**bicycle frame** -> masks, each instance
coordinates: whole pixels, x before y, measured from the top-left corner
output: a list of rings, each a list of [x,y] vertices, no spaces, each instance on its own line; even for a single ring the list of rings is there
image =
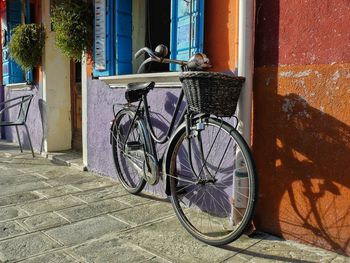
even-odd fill
[[[147,93],[142,96],[136,109],[135,114],[128,131],[124,142],[123,143],[123,147],[124,147],[129,137],[131,129],[134,125],[135,121],[142,120],[145,124],[146,128],[144,132],[144,136],[145,144],[148,144],[149,148],[153,152],[147,152],[144,148],[144,152],[146,159],[148,154],[155,160],[158,167],[161,165],[160,160],[163,159],[158,157],[155,145],[158,144],[164,144],[168,142],[173,131],[175,127],[177,118],[179,114],[181,104],[184,100],[184,92],[182,88],[176,103],[175,109],[173,113],[171,121],[167,131],[163,138],[158,138],[155,133],[152,125],[152,121],[150,116],[150,112],[147,97]],[[189,67],[189,61],[174,60],[156,56],[153,51],[147,48],[143,48],[136,53],[135,56],[137,59],[143,52],[147,52],[150,57],[143,62],[140,67],[139,70],[143,68],[144,65],[152,61],[162,63],[166,63],[168,64],[173,63],[179,65],[182,71],[187,71],[193,67]],[[181,124],[186,121],[188,128],[188,135],[191,131],[189,129],[191,123],[187,120],[192,120],[192,112],[191,114],[186,106],[179,119],[177,127]],[[203,59],[202,64],[202,68],[211,67],[208,59],[205,63],[204,55]],[[132,108],[131,104],[127,104],[127,108]],[[192,163],[192,159],[190,158],[190,162]],[[197,65],[197,62],[194,64]]]
[[[160,144],[164,144],[168,141],[173,130],[175,125],[176,119],[178,115],[180,109],[181,103],[182,105],[184,95],[184,91],[181,89],[180,95],[179,95],[171,121],[167,131],[166,134],[162,140],[155,135],[151,120],[148,103],[147,99],[147,95],[143,96],[144,109],[146,120],[147,127],[148,127],[153,140],[157,143]],[[185,109],[182,113],[178,122],[179,124],[183,122],[184,121],[184,117],[187,111],[187,109]]]
[[[184,96],[184,92],[181,88],[181,91],[176,103],[175,109],[169,126],[165,136],[161,139],[156,136],[153,127],[150,115],[150,112],[147,98],[147,94],[142,96],[142,99],[140,100],[135,112],[135,115],[132,121],[129,129],[126,136],[125,141],[123,144],[127,141],[130,134],[131,128],[134,124],[138,117],[145,121],[147,129],[151,136],[151,140],[146,143],[150,143],[154,153],[153,156],[159,164],[159,160],[155,148],[156,143],[160,144],[164,144],[168,142],[173,131],[175,127],[176,120],[179,114],[181,104],[182,104]],[[178,121],[179,126],[185,119],[185,115],[187,112],[187,107],[182,113]],[[142,105],[143,102],[143,107]]]

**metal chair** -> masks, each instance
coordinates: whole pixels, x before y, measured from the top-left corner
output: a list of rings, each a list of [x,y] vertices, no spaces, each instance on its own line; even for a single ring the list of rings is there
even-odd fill
[[[27,118],[30,105],[34,95],[30,94],[32,95],[27,95],[21,96],[7,100],[3,102],[0,102],[0,127],[9,126],[15,126],[18,140],[21,152],[23,152],[21,141],[18,130],[18,126],[24,126],[26,130],[28,139],[29,139],[29,143],[31,150],[33,158],[35,157],[29,132],[26,123]],[[17,119],[13,121],[1,121],[1,115],[2,115],[11,108],[17,108],[19,109]]]

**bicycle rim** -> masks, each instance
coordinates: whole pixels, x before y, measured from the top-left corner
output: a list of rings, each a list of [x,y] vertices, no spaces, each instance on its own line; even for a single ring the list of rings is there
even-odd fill
[[[125,144],[129,142],[137,142],[143,145],[143,138],[141,133],[138,127],[136,122],[134,122],[133,127],[130,128],[135,113],[125,110],[118,113],[115,120],[112,137],[112,145],[113,157],[115,165],[117,171],[117,175],[121,183],[126,190],[132,194],[136,194],[140,192],[144,187],[146,182],[140,175],[140,170],[142,170],[144,160],[137,156],[126,152],[125,148]],[[129,129],[131,130],[127,139],[126,139]]]
[[[255,169],[249,148],[238,132],[231,126],[218,120],[207,119],[204,130],[198,131],[198,135],[187,139],[184,126],[180,131],[181,135],[175,144],[171,160],[170,181],[171,200],[177,216],[182,224],[194,237],[208,244],[217,246],[229,243],[240,237],[245,228],[250,224],[255,204],[256,190],[256,182]],[[191,146],[187,143],[191,140]]]

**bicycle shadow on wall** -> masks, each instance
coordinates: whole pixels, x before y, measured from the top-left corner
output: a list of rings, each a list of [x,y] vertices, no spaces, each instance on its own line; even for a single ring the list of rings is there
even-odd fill
[[[261,158],[258,159],[258,168],[262,168],[260,175],[269,177],[262,180],[261,189],[261,204],[258,209],[257,220],[264,228],[267,224],[269,229],[276,227],[266,222],[266,220],[278,225],[275,234],[335,250],[339,253],[349,253],[350,247],[350,238],[348,234],[350,230],[350,208],[349,201],[346,197],[350,190],[350,169],[348,165],[350,154],[350,127],[331,116],[311,106],[301,97],[295,94],[291,94],[286,96],[274,95],[273,109],[267,111],[282,109],[283,113],[278,115],[280,119],[271,122],[270,132],[263,142],[256,141],[257,145],[254,146],[256,157],[264,148],[265,156],[269,156],[269,160]],[[269,200],[280,200],[280,202],[269,202]],[[265,217],[263,224],[261,217]],[[272,191],[270,185],[274,186]]]
[[[288,78],[285,83],[278,71],[281,64],[295,64],[295,59],[301,59],[298,49],[307,50],[307,55],[315,52],[314,47],[305,43],[305,37],[300,37],[300,34],[309,34],[297,25],[291,26],[291,20],[296,16],[286,13],[286,3],[282,12],[280,1],[270,0],[256,0],[255,61],[254,86],[254,123],[253,152],[257,167],[260,181],[258,206],[255,219],[258,229],[283,237],[338,251],[340,253],[350,253],[350,207],[349,203],[350,169],[348,165],[350,157],[350,127],[332,116],[312,106],[302,97],[297,94],[280,95],[288,90],[294,90],[312,101],[313,105],[318,104],[324,99],[329,100],[319,92],[312,100],[307,96],[315,84],[312,80],[307,88],[302,83],[309,80],[301,78]],[[328,78],[323,78],[319,85],[325,86]],[[325,37],[332,41],[332,35]],[[281,11],[284,17],[289,19],[281,19]]]

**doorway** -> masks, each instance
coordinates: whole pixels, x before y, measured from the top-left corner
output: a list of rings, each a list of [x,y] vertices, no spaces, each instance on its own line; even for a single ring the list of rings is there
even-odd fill
[[[171,12],[171,1],[169,0],[166,1],[162,0],[147,0],[146,3],[146,34],[145,45],[153,50],[155,49],[157,45],[162,44],[166,45],[170,50],[170,34]],[[169,71],[169,65],[162,63],[150,63],[148,67],[150,67],[147,72],[165,72]]]
[[[72,149],[81,152],[82,150],[82,101],[81,78],[81,63],[77,62],[71,61],[71,99],[71,105],[72,127]]]

